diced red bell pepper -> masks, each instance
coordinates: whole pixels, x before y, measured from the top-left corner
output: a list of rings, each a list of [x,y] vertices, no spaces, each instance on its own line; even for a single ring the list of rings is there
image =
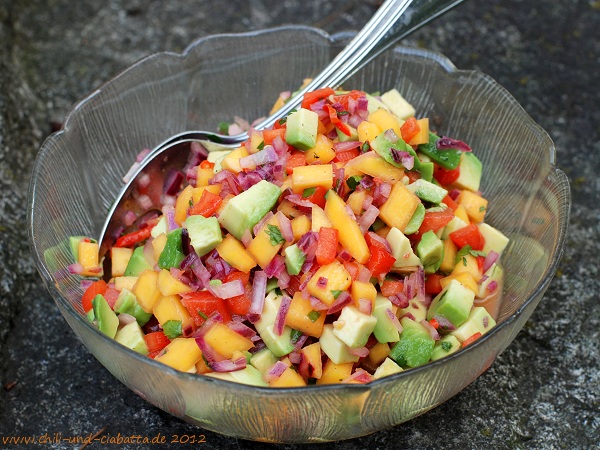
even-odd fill
[[[129,233],[119,237],[116,241],[114,247],[131,247],[147,239],[151,236],[153,225],[149,225],[136,231]]]
[[[409,183],[413,183],[419,179],[421,178],[421,173],[415,170],[411,170],[409,171],[405,171],[405,175],[408,177],[409,181]]]
[[[295,167],[306,166],[306,156],[304,152],[298,151],[292,151],[287,159],[286,164],[286,174],[291,175]]]
[[[315,256],[318,264],[321,265],[331,264],[336,258],[338,243],[338,230],[330,227],[323,227],[319,230],[317,242],[317,247]]]
[[[415,117],[414,116],[407,119],[402,125],[400,129],[402,139],[406,142],[410,142],[411,139],[420,132],[420,126]]]
[[[456,167],[455,169],[446,169],[436,164],[434,170],[433,176],[442,186],[449,185],[458,179],[460,175],[460,167]]]
[[[384,280],[380,287],[381,293],[384,297],[389,297],[393,295],[396,295],[404,291],[404,285],[402,281],[398,280]]]
[[[245,288],[244,293],[238,296],[226,299],[227,307],[232,314],[243,315],[247,314],[252,302],[251,292],[252,286],[249,282],[249,273],[245,273],[240,271],[232,271],[224,277],[223,282],[228,282],[237,280],[241,281]]]
[[[349,102],[350,98],[357,100],[362,97],[366,96],[365,92],[358,90],[353,90],[344,94],[338,95],[333,97],[333,102],[341,104],[344,110],[349,110]]]
[[[275,138],[279,137],[283,140],[285,140],[285,136],[286,128],[275,128],[273,129],[266,129],[262,131],[264,144],[267,145],[271,145],[275,139]]]
[[[188,215],[201,215],[208,218],[214,214],[218,209],[222,202],[222,198],[218,195],[213,193],[206,189],[204,189],[201,196],[199,201],[191,207],[188,211]]]
[[[358,263],[354,261],[348,261],[343,263],[345,268],[348,272],[353,280],[357,278],[360,268]]]
[[[317,90],[305,93],[302,100],[301,107],[305,109],[309,109],[312,104],[317,102],[334,94],[336,92],[331,88],[327,87],[325,88],[317,89]]]
[[[446,204],[446,205],[454,211],[458,208],[458,203],[449,196],[451,195],[446,195],[442,201],[442,203]]]
[[[327,193],[327,189],[322,186],[317,186],[311,194],[305,197],[303,196],[305,200],[307,200],[324,209],[326,201],[325,197]]]
[[[107,283],[103,280],[99,280],[94,282],[87,288],[82,297],[81,303],[83,308],[86,313],[93,309],[92,302],[96,295],[100,294],[104,295],[107,289]]]
[[[462,348],[466,347],[471,344],[483,335],[482,334],[481,332],[476,332],[464,341],[463,340],[462,347]]]
[[[428,274],[425,279],[425,293],[427,294],[436,295],[442,291],[441,279],[445,276],[443,275],[433,273],[435,274]]]
[[[337,112],[331,105],[325,105],[325,108],[328,113],[330,120],[334,125],[337,128],[343,133],[348,136],[351,136],[351,132],[348,126],[338,117]]]
[[[370,247],[371,255],[367,263],[367,267],[371,272],[374,277],[378,277],[383,274],[387,273],[392,267],[396,260],[391,253],[381,247],[375,246]]]
[[[148,333],[144,335],[144,339],[148,348],[149,353],[159,352],[167,346],[171,342],[164,333],[163,331],[157,331],[155,332]]]
[[[415,242],[419,241],[422,235],[428,231],[433,231],[435,232],[444,227],[454,218],[454,211],[450,208],[445,209],[447,210],[442,211],[426,212],[422,223],[417,233],[410,235],[410,239]]]
[[[198,291],[194,292],[181,294],[181,302],[188,311],[196,326],[201,326],[212,313],[217,312],[222,316],[224,322],[229,322],[231,319],[231,314],[224,299],[219,298],[207,291]]]
[[[346,162],[351,160],[355,158],[360,155],[360,150],[357,148],[353,148],[353,149],[337,152],[333,160],[335,162]]]
[[[215,164],[214,163],[207,160],[203,160],[200,164],[200,168],[205,169],[213,169]]]
[[[479,251],[483,249],[485,243],[485,239],[479,230],[478,226],[475,224],[471,224],[464,227],[458,229],[450,233],[449,236],[453,243],[459,248],[469,245],[471,249]]]

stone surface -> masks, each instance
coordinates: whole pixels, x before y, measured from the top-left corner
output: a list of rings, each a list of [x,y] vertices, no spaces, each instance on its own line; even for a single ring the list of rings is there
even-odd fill
[[[36,273],[28,250],[26,200],[31,166],[42,141],[76,101],[139,58],[156,51],[181,51],[192,39],[218,32],[237,32],[289,23],[316,25],[330,32],[360,28],[380,4],[375,0],[279,0],[130,1],[50,0],[45,2],[0,0],[0,438],[61,433],[63,437],[88,435],[115,436],[194,435],[205,434],[204,449],[267,448],[265,444],[235,440],[194,428],[151,406],[115,380],[85,349],[60,315]],[[587,449],[600,446],[599,260],[600,214],[600,89],[600,2],[593,0],[492,0],[466,3],[410,37],[409,42],[443,52],[460,68],[485,71],[510,91],[536,121],[549,132],[557,146],[557,164],[571,180],[573,204],[567,245],[557,273],[543,300],[521,333],[485,374],[445,404],[405,424],[363,438],[326,445],[307,445],[302,448],[373,449],[402,448],[476,448]],[[79,448],[66,441],[52,448]],[[290,449],[301,446],[283,445],[272,447]],[[175,444],[155,448],[182,448]]]

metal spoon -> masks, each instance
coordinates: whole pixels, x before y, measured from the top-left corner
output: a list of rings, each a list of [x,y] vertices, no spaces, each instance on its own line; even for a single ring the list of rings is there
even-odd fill
[[[280,118],[299,106],[305,93],[323,87],[337,87],[362,67],[401,39],[463,2],[465,0],[386,0],[367,24],[333,60],[329,65],[280,109],[254,127],[258,129],[269,128]],[[189,153],[190,142],[200,142],[209,151],[234,148],[248,139],[247,133],[229,136],[207,131],[187,131],[173,136],[162,143],[149,153],[115,199],[99,237],[101,256],[113,245],[115,233],[122,227],[124,215],[130,210],[142,214],[140,206],[132,199],[140,175],[152,172],[152,185],[162,188],[164,176],[173,168],[180,169],[184,166]],[[149,196],[161,198],[158,191]],[[160,209],[160,202],[155,202],[156,209]]]

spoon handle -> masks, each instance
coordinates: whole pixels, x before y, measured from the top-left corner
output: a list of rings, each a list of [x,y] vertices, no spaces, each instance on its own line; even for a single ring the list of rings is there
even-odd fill
[[[433,20],[465,0],[386,0],[367,24],[331,62],[326,68],[273,115],[267,118],[255,127],[258,129],[267,128],[273,125],[277,119],[298,108],[305,93],[324,87],[332,87],[337,88],[344,81],[374,58],[417,29]]]

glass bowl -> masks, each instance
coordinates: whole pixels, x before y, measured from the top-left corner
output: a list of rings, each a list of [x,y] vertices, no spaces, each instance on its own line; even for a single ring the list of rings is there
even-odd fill
[[[143,59],[89,95],[69,112],[64,128],[46,139],[35,162],[29,191],[28,222],[30,243],[38,271],[67,322],[98,360],[120,381],[155,406],[202,428],[238,438],[285,443],[333,441],[361,436],[408,421],[451,398],[484,372],[516,336],[541,299],[557,267],[565,240],[570,204],[567,176],[555,167],[555,148],[547,133],[534,122],[504,88],[482,73],[458,70],[443,55],[418,48],[398,47],[384,54],[345,83],[345,87],[381,92],[396,87],[416,108],[420,116],[428,116],[438,131],[469,143],[483,163],[482,191],[491,203],[485,220],[512,239],[502,258],[506,275],[497,326],[470,346],[435,362],[363,385],[333,385],[283,389],[259,388],[177,371],[130,350],[103,335],[87,321],[80,304],[82,292],[78,275],[65,275],[65,268],[71,261],[67,240],[72,234],[97,237],[129,167],[141,149],[157,145],[173,134],[192,129],[216,130],[220,121],[229,121],[235,115],[252,120],[266,114],[281,91],[297,88],[305,77],[315,75],[348,41],[350,33],[331,36],[318,29],[295,26],[233,35],[218,35],[194,41],[182,54],[160,53]]]

